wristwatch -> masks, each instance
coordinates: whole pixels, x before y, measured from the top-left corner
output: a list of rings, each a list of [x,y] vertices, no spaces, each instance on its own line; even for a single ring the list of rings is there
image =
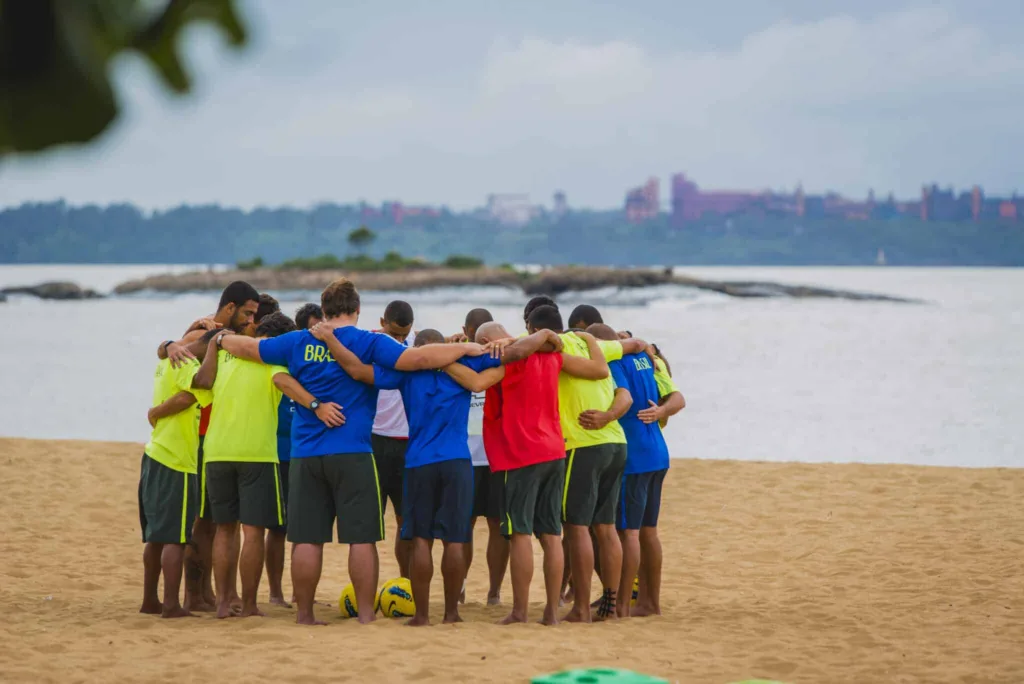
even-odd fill
[[[311,402],[309,407],[309,411],[310,410],[315,412],[319,407],[320,403],[318,400],[314,398]]]
[[[222,350],[222,341],[226,334],[227,333],[221,333],[217,335],[215,339],[217,348]]]

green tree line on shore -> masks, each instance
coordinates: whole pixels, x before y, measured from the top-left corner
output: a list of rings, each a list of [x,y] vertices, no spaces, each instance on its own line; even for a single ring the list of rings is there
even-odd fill
[[[1024,266],[1024,222],[928,223],[915,220],[871,221],[815,220],[745,216],[707,219],[677,228],[666,215],[637,225],[627,222],[621,211],[573,212],[558,219],[543,216],[524,226],[504,227],[476,214],[443,212],[439,216],[408,218],[400,225],[385,218],[367,217],[354,205],[323,204],[311,209],[259,208],[248,211],[215,205],[178,207],[164,211],[144,212],[130,204],[73,207],[61,202],[25,204],[0,210],[0,263],[237,263],[258,259],[268,265],[329,255],[339,259],[416,259],[441,263],[453,255],[464,255],[492,265],[508,263],[630,265],[872,265],[881,249],[891,265],[959,265]],[[358,234],[363,225],[374,237]]]

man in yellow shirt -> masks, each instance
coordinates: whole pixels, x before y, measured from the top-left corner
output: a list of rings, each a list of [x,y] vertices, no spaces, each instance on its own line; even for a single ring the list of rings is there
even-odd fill
[[[617,421],[632,404],[628,389],[615,387],[613,379],[587,380],[562,373],[559,378],[559,407],[567,452],[566,475],[562,505],[562,513],[574,591],[573,606],[564,619],[571,622],[591,622],[590,593],[595,564],[594,547],[590,534],[592,527],[598,543],[603,594],[597,608],[597,618],[614,618],[622,564],[621,544],[615,526],[615,519],[622,477],[626,463],[626,436]],[[638,353],[647,347],[642,340],[600,341],[583,332],[564,332],[560,313],[553,306],[540,306],[530,314],[529,331],[548,329],[560,334],[563,344],[563,353],[589,358],[595,353],[602,353],[607,362],[622,359],[623,353]]]
[[[277,425],[282,392],[306,408],[315,403],[314,397],[292,378],[285,367],[260,364],[233,356],[221,349],[217,355],[219,368],[212,392],[216,403],[211,415],[204,448],[207,488],[214,525],[213,566],[217,592],[217,618],[231,617],[230,590],[237,546],[236,539],[240,522],[244,539],[238,564],[242,588],[241,617],[263,615],[256,605],[264,561],[266,528],[284,526],[286,513],[277,449]],[[274,312],[263,317],[255,330],[255,338],[268,339],[295,330],[295,324],[281,312]],[[345,423],[338,406],[326,403],[316,408],[315,413],[329,428]]]
[[[212,399],[210,391],[216,377],[216,336],[224,334],[214,329],[188,347],[193,358],[175,368],[167,359],[158,362],[154,380],[153,405],[148,416],[153,429],[142,459],[138,495],[140,519],[144,544],[144,594],[140,613],[160,614],[164,618],[184,617],[191,614],[181,606],[179,595],[186,544],[190,541],[193,521],[198,504],[197,469],[199,407],[209,405]],[[163,601],[157,596],[161,571],[164,577]]]

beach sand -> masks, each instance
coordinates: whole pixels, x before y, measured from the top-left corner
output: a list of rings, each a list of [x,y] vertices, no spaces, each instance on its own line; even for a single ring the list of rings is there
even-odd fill
[[[615,624],[499,627],[493,624],[508,608],[485,606],[484,524],[477,526],[478,554],[469,578],[465,624],[416,630],[384,618],[366,628],[323,608],[329,627],[297,627],[291,610],[263,605],[269,617],[218,621],[210,617],[170,621],[137,614],[141,593],[141,552],[136,493],[141,446],[134,444],[0,439],[0,520],[0,682],[225,681],[325,682],[330,681],[525,682],[537,674],[577,667],[602,666],[630,669],[675,681],[720,684],[759,676],[791,683],[958,682],[1024,682],[1024,470],[985,470],[855,465],[815,465],[675,460],[667,482],[660,529],[665,551],[663,617],[623,621]],[[319,597],[334,602],[347,581],[345,547],[328,547]],[[381,545],[382,581],[397,574],[389,541]],[[539,558],[532,591],[532,617],[539,619],[542,584]],[[439,570],[432,585],[437,620],[441,588]],[[512,593],[507,578],[503,596],[507,605]]]

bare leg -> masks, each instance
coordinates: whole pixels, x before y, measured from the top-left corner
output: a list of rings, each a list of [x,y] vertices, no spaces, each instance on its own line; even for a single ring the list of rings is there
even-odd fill
[[[297,623],[307,625],[323,625],[327,623],[315,620],[314,609],[314,599],[317,586],[322,572],[323,550],[322,544],[294,544],[293,549],[291,568],[292,581],[297,607]]]
[[[615,601],[611,614],[605,614],[598,616],[602,619],[616,619],[617,598],[619,587],[622,581],[622,546],[615,528],[614,524],[601,524],[593,527],[598,540],[597,550],[601,558],[601,579],[604,597],[608,600]],[[628,599],[626,603],[628,610]]]
[[[258,591],[263,569],[265,557],[265,538],[266,528],[247,525],[243,525],[244,544],[242,546],[239,566],[241,571],[242,601],[241,617],[258,616],[265,616],[258,608]]]
[[[398,564],[401,577],[411,578],[410,563],[412,552],[412,542],[401,539],[401,534],[402,520],[401,516],[396,515],[396,530],[394,548],[395,557]]]
[[[144,588],[142,605],[139,612],[146,614],[162,614],[162,605],[158,591],[159,580],[161,571],[161,557],[163,544],[153,543],[146,543],[144,547],[143,559],[144,565]]]
[[[376,543],[350,544],[349,551],[348,567],[350,577],[353,584],[357,603],[359,611],[358,620],[361,624],[366,624],[375,620],[374,601],[377,589],[379,577],[379,560]]]
[[[410,579],[415,607],[415,616],[405,623],[410,626],[425,626],[430,624],[429,615],[429,601],[430,585],[433,573],[432,546],[434,541],[417,537],[412,540],[412,549],[410,565]]]
[[[641,554],[641,563],[640,592],[638,598],[637,606],[632,610],[632,614],[637,617],[643,617],[651,615],[661,615],[660,600],[660,589],[663,559],[661,542],[656,527],[642,527],[639,533],[639,539]]]
[[[501,533],[499,519],[487,518],[488,527],[487,560],[489,576],[489,587],[487,599],[488,605],[499,605],[501,589],[509,562],[510,550],[510,543]]]
[[[574,594],[571,579],[571,553],[568,534],[563,531],[562,545],[563,549],[564,567],[561,588],[561,604],[567,603],[573,600]]]
[[[569,543],[570,553],[571,577],[573,584],[573,607],[563,620],[570,622],[591,622],[590,596],[594,562],[594,552],[587,526],[565,524],[563,529]]]
[[[265,543],[266,553],[266,568],[269,586],[269,600],[271,604],[291,608],[290,604],[284,599],[282,586],[283,576],[286,535],[283,530],[268,530]]]
[[[476,524],[478,519],[475,515],[471,520],[470,533],[470,540],[464,546],[463,554],[465,558],[465,572],[459,596],[459,603],[465,603],[465,586],[469,571],[473,561],[474,551],[474,535]]]
[[[461,591],[466,575],[465,544],[444,542],[441,566],[443,580],[445,609],[443,623],[450,623],[463,622],[459,614],[458,607]]]
[[[547,625],[554,625],[558,624],[557,610],[560,602],[561,586],[564,562],[563,550],[560,537],[556,535],[541,535],[540,540],[544,553],[544,560],[543,564],[546,595],[546,603],[543,617],[541,623]]]
[[[205,612],[214,610],[216,602],[212,586],[212,549],[214,530],[213,521],[197,518],[193,526],[192,543],[187,547],[185,555],[185,606],[191,611]]]
[[[231,556],[234,545],[234,539],[237,535],[238,523],[217,524],[213,546],[213,563],[217,594],[217,606],[216,615],[218,619],[231,617],[232,613],[230,602],[231,569],[233,565]]]
[[[181,606],[179,595],[183,571],[184,553],[184,545],[174,544],[164,544],[161,553],[161,564],[164,577],[164,592],[161,618],[176,618],[192,616],[190,612]]]
[[[621,577],[617,596],[618,600],[616,608],[619,617],[630,617],[630,601],[634,579],[637,575],[640,563],[640,553],[639,530],[624,530],[619,533],[622,550],[622,564]]]
[[[511,613],[498,624],[524,623],[528,621],[529,593],[534,571],[533,548],[531,535],[513,533],[510,543],[510,565],[513,593],[513,605]]]
[[[236,614],[241,611],[242,601],[238,591],[239,564],[241,543],[241,536],[236,528],[236,533],[233,537],[231,553],[231,565],[229,577],[229,602],[232,609]]]

